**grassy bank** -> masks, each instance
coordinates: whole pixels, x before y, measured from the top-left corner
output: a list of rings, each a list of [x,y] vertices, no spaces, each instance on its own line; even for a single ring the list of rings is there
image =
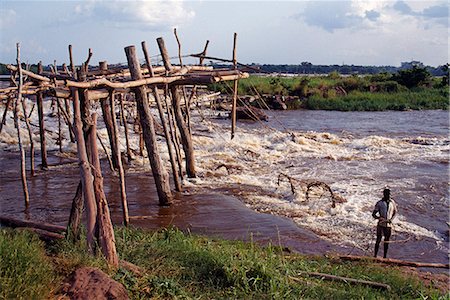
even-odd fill
[[[101,257],[89,257],[81,246],[75,247],[64,241],[50,245],[45,245],[30,233],[18,233],[10,230],[0,229],[0,298],[47,299],[55,296],[64,279],[79,266],[92,266],[99,267],[125,286],[131,299],[189,299],[193,298],[212,299],[300,299],[304,298],[321,299],[373,299],[394,298],[417,299],[440,299],[439,290],[424,286],[415,276],[405,276],[399,269],[366,263],[346,263],[319,257],[307,257],[283,252],[277,247],[268,247],[262,248],[252,243],[234,242],[188,235],[174,229],[151,232],[135,229],[116,228],[117,248],[120,257],[145,269],[145,274],[139,276],[124,269],[112,270],[108,268]],[[298,274],[302,271],[320,272],[386,283],[392,286],[391,292],[378,290],[364,286],[325,281],[311,277],[302,277]]]
[[[238,89],[239,95],[255,95],[256,91],[263,96],[280,95],[285,96],[287,106],[291,109],[332,110],[347,111],[371,111],[398,110],[449,109],[449,89],[443,78],[429,78],[412,86],[405,86],[403,81],[390,74],[380,74],[360,77],[356,76],[345,77],[333,73],[326,76],[308,77],[301,76],[289,77],[273,77],[253,76],[239,81]],[[210,84],[210,90],[230,93],[231,87],[226,83]]]

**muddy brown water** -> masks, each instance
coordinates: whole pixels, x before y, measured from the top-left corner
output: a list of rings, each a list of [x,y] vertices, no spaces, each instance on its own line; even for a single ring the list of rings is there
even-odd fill
[[[346,249],[332,244],[320,238],[312,232],[299,227],[289,219],[268,214],[258,213],[246,207],[241,201],[234,197],[213,192],[176,193],[171,207],[159,207],[156,191],[151,174],[143,172],[131,172],[126,175],[126,187],[131,225],[148,229],[166,228],[173,226],[192,233],[234,240],[251,240],[266,245],[270,243],[283,246],[295,251],[307,254],[321,254],[329,252],[358,253],[356,249]],[[0,214],[28,220],[41,221],[65,226],[69,217],[71,202],[74,196],[79,179],[79,169],[75,159],[62,158],[53,154],[49,155],[49,164],[64,164],[45,171],[37,170],[35,177],[28,176],[28,185],[30,196],[30,204],[27,209],[24,203],[19,171],[20,161],[18,153],[2,151],[0,157]],[[105,191],[110,207],[113,223],[120,225],[122,221],[122,215],[118,177],[113,176],[105,161],[102,161]],[[40,160],[36,156],[38,165]]]

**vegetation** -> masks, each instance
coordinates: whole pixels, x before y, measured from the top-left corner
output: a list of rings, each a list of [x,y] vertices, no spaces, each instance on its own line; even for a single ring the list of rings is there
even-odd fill
[[[116,228],[117,249],[121,258],[143,268],[145,272],[139,275],[122,268],[115,270],[109,269],[101,257],[88,256],[83,246],[75,246],[66,241],[62,241],[46,246],[30,233],[0,229],[0,299],[20,298],[25,299],[44,299],[55,297],[62,282],[72,271],[81,266],[94,266],[100,268],[125,286],[131,299],[189,299],[193,298],[212,299],[298,299],[306,298],[322,299],[381,299],[385,298],[434,299],[444,298],[436,288],[424,286],[416,277],[403,275],[399,269],[367,263],[346,263],[319,257],[307,257],[283,252],[281,248],[273,246],[262,248],[252,243],[219,240],[185,234],[175,229],[169,229],[152,232],[136,229]],[[386,283],[392,286],[391,292],[373,289],[366,286],[326,281],[312,277],[302,277],[298,274],[302,271],[320,272],[349,277]]]
[[[343,76],[334,71],[325,76],[319,76],[309,77],[303,76],[285,77],[255,76],[239,81],[238,91],[240,95],[265,95],[267,100],[273,95],[285,96],[286,105],[292,109],[296,108],[353,111],[409,110],[434,109],[449,109],[448,64],[441,68],[446,74],[442,78],[432,77],[426,68],[414,66],[410,69],[401,70],[394,74],[384,72],[373,75],[363,76]],[[230,93],[231,88],[227,83],[210,84],[210,89],[224,93]]]

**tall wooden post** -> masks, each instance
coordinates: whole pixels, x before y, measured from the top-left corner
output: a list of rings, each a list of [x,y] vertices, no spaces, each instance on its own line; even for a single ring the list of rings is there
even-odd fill
[[[120,105],[121,119],[123,123],[124,129],[125,138],[126,142],[126,149],[128,162],[130,162],[132,159],[131,151],[129,143],[128,131],[128,127],[127,120],[125,116],[124,104],[123,103],[124,94],[122,92],[119,99],[120,103]]]
[[[123,221],[125,226],[128,226],[129,222],[128,208],[127,201],[124,171],[122,163],[120,147],[119,138],[119,133],[117,125],[115,109],[115,105],[114,101],[115,95],[113,92],[110,94],[111,104],[111,108],[112,124],[114,132],[115,142],[118,148],[116,152],[116,160],[118,164],[118,169],[120,181],[120,186],[121,196],[123,215]]]
[[[163,109],[157,86],[155,85],[153,88],[153,94],[156,101],[159,114],[164,131],[165,138],[171,164],[175,187],[177,191],[181,191],[181,184],[179,178],[176,164],[169,132],[168,126],[165,118]],[[142,41],[141,45],[143,50],[146,62],[150,75],[150,77],[154,77],[154,73],[148,53],[145,41]]]
[[[110,216],[109,208],[103,187],[103,179],[99,157],[97,143],[97,114],[95,113],[91,115],[92,123],[92,127],[88,134],[89,144],[91,148],[90,155],[90,161],[92,165],[93,184],[97,207],[97,214],[98,242],[102,252],[110,264],[115,267],[118,267],[118,258],[116,250],[114,232]]]
[[[117,141],[113,127],[113,119],[112,119],[110,102],[115,101],[111,97],[100,100],[101,104],[103,118],[107,131],[109,139],[111,151],[112,162],[114,170],[118,170],[119,164],[117,157],[120,157],[120,153],[118,153],[118,146]],[[107,63],[104,61],[99,63],[100,70],[107,70]]]
[[[40,134],[40,141],[41,163],[41,168],[45,170],[49,169],[48,168],[47,155],[46,145],[45,128],[45,126],[43,108],[43,96],[42,92],[37,92],[36,97],[38,109],[39,128]],[[38,74],[42,74],[43,71],[42,62],[38,62]]]
[[[191,136],[188,128],[182,114],[181,107],[181,97],[178,90],[177,86],[171,86],[172,101],[176,122],[180,132],[184,151],[186,159],[186,170],[188,177],[192,178],[196,178],[195,166],[195,162],[193,146]],[[162,57],[164,65],[167,71],[170,71],[172,67],[170,62],[168,53],[163,39],[160,36],[157,41]]]
[[[236,114],[237,98],[238,84],[238,80],[234,80],[234,90],[233,94],[232,113],[232,122],[231,135],[231,139],[233,139],[235,134],[236,122]],[[235,69],[237,68],[236,51],[237,33],[234,33],[233,52],[233,59],[232,57],[233,63],[233,68]]]
[[[21,44],[17,43],[17,64],[19,76],[18,93],[14,108],[14,120],[17,131],[19,148],[20,152],[21,162],[21,173],[22,185],[24,194],[25,206],[28,207],[29,203],[29,195],[28,191],[26,174],[25,163],[25,151],[24,151],[21,139],[20,127],[18,115],[19,111],[19,104],[22,99],[22,94],[23,78],[21,65],[20,58],[20,45]]]
[[[140,122],[142,127],[145,143],[149,157],[152,171],[159,198],[160,205],[169,205],[172,197],[167,173],[163,165],[159,154],[154,125],[154,121],[149,108],[149,104],[145,87],[144,86],[133,89],[135,94],[137,107],[140,117]],[[129,46],[124,49],[125,51],[132,79],[137,80],[143,78],[139,62],[136,55],[136,51],[134,46]]]
[[[78,89],[73,89],[72,91],[74,118],[74,128],[77,144],[78,155],[83,194],[85,202],[87,221],[86,229],[87,231],[87,241],[89,250],[93,253],[95,248],[95,233],[97,210],[93,182],[93,178],[87,152],[85,139],[84,135],[80,104],[80,98]]]

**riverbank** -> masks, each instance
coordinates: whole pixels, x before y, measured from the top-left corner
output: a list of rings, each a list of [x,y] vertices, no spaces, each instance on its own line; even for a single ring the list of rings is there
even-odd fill
[[[418,110],[433,110],[438,109],[449,110],[450,106],[448,101],[449,95],[448,83],[444,82],[443,78],[426,77],[421,81],[413,82],[414,86],[408,85],[409,81],[405,83],[394,75],[388,74],[381,74],[362,76],[342,76],[336,73],[316,77],[298,76],[291,77],[253,76],[239,81],[239,95],[253,95],[242,99],[254,97],[256,100],[250,102],[246,100],[238,101],[238,105],[243,105],[242,102],[247,102],[246,105],[253,105],[264,109],[268,106],[264,102],[271,106],[273,95],[277,95],[288,109],[328,110],[339,111],[382,111],[391,110],[395,111]],[[210,91],[230,94],[231,88],[225,83],[209,84]],[[275,108],[281,106],[279,102],[274,104]]]
[[[93,257],[86,253],[83,240],[77,247],[64,241],[46,244],[40,241],[31,233],[0,229],[0,277],[2,281],[1,298],[24,298],[43,299],[64,297],[63,287],[72,273],[79,268],[86,266],[96,267],[107,273],[110,277],[124,285],[131,299],[188,299],[201,297],[208,299],[291,299],[310,298],[319,299],[330,298],[337,299],[360,298],[412,298],[429,297],[435,299],[448,293],[448,275],[426,275],[404,268],[384,266],[366,262],[345,262],[335,259],[316,256],[305,256],[287,252],[273,244],[263,248],[256,244],[202,237],[172,229],[165,229],[157,231],[147,231],[139,229],[115,227],[117,248],[120,258],[138,266],[138,273],[122,267],[117,270],[109,269],[101,257]],[[387,284],[392,290],[377,289],[363,284],[351,284],[335,281],[327,281],[307,275],[303,272],[318,272]]]

